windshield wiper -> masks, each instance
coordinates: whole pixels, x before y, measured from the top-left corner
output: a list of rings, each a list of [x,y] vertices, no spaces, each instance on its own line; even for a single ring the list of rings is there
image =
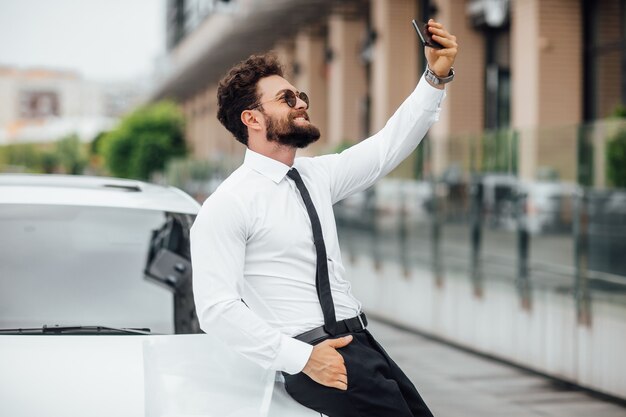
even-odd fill
[[[0,334],[22,335],[29,335],[42,334],[46,335],[65,334],[85,334],[89,335],[104,334],[108,335],[115,334],[147,335],[151,334],[150,328],[119,328],[104,326],[60,326],[58,325],[52,326],[45,325],[40,328],[26,328],[0,329]]]

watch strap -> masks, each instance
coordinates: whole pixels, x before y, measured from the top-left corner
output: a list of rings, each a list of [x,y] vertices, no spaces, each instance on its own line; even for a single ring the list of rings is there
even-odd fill
[[[445,84],[450,82],[454,79],[455,73],[454,69],[451,67],[449,74],[445,77],[439,77],[427,66],[426,70],[424,75],[427,81],[434,85],[438,85]]]

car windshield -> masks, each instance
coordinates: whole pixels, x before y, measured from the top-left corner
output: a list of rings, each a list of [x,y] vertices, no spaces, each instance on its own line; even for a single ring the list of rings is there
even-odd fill
[[[193,217],[153,210],[78,206],[28,205],[0,205],[0,328],[37,327],[44,325],[90,325],[126,328],[149,328],[154,333],[175,333],[175,291],[153,279],[148,279],[144,273],[149,254],[154,251],[155,238],[170,229],[174,219],[185,232],[178,236],[177,247],[188,247],[188,229]]]

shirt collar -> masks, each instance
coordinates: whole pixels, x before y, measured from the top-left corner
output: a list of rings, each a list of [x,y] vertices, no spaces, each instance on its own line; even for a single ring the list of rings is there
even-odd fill
[[[282,180],[291,168],[283,163],[255,152],[247,148],[245,155],[244,162],[243,164],[272,180],[277,184]]]

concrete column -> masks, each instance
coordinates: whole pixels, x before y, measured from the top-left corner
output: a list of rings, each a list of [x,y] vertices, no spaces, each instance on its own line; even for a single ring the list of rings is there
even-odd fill
[[[187,141],[190,148],[190,156],[195,159],[210,160],[216,160],[222,158],[228,151],[231,139],[225,136],[230,135],[217,119],[216,115],[217,111],[217,96],[216,98],[217,84],[208,87],[200,91],[197,95],[183,103],[183,107],[185,112],[187,126]]]
[[[206,97],[205,90],[200,90],[195,99],[195,107],[194,111],[195,115],[195,127],[194,150],[193,154],[195,158],[205,158],[208,153],[207,150],[207,138],[205,126],[207,118],[206,115]]]
[[[418,67],[418,40],[410,22],[411,18],[417,15],[417,2],[410,0],[371,0],[371,17],[374,29],[377,33],[372,64],[372,106],[371,131],[375,132],[381,129],[389,118],[414,88],[422,72]]]
[[[207,86],[203,92],[202,118],[201,139],[201,144],[198,150],[196,157],[202,159],[207,159],[211,157],[213,150],[214,137],[211,133],[211,125],[213,120],[217,121],[215,114],[215,106],[214,102],[216,101],[215,90]]]
[[[199,148],[199,122],[200,120],[198,116],[198,94],[188,98],[185,102],[186,115],[187,123],[186,129],[187,141],[190,146],[193,157],[198,157],[197,153]]]
[[[418,64],[419,41],[410,22],[411,18],[418,17],[417,2],[412,0],[372,0],[370,9],[372,25],[376,34],[371,65],[371,108],[370,131],[374,133],[380,130],[415,87],[423,70]],[[411,156],[391,175],[412,176],[414,163]]]
[[[332,55],[328,70],[327,121],[327,129],[328,145],[332,147],[344,141],[355,142],[363,139],[362,119],[363,111],[363,102],[366,95],[366,84],[364,67],[359,56],[361,45],[365,32],[365,23],[361,20],[352,20],[342,15],[336,14],[330,16],[328,23],[328,37],[329,45]]]
[[[310,99],[311,105],[308,111],[311,122],[320,129],[321,133],[320,145],[322,145],[328,140],[327,117],[327,110],[328,93],[325,58],[325,41],[321,33],[316,33],[311,30],[301,32],[297,35],[295,43],[295,67],[297,70],[293,82],[294,86],[300,90],[306,92]]]
[[[282,39],[277,42],[273,49],[277,55],[281,63],[284,67],[284,78],[290,81],[293,81],[294,77],[293,71],[295,59],[295,47],[293,39]]]
[[[446,97],[439,120],[430,130],[432,141],[433,170],[434,174],[440,174],[452,164],[457,164],[466,169],[468,165],[471,142],[467,137],[475,137],[481,134],[484,128],[485,56],[485,38],[482,32],[471,27],[469,19],[466,13],[467,0],[437,0],[438,13],[436,19],[444,24],[448,31],[456,36],[459,44],[459,51],[455,63],[457,71],[454,82],[446,87]]]
[[[184,115],[185,121],[185,132],[184,132],[186,144],[190,150],[190,154],[192,154],[194,146],[193,144],[192,129],[192,113],[191,102],[188,100],[182,100],[179,104],[181,107]]]
[[[520,0],[511,2],[512,24],[512,126],[520,130],[519,171],[521,178],[531,180],[535,178],[538,165],[538,156],[541,152],[541,145],[538,141],[538,127],[561,126],[581,123],[582,109],[582,28],[580,24],[573,24],[581,21],[581,7],[580,0]],[[571,151],[572,163],[576,164],[576,138],[573,136],[571,146],[563,147],[562,152]],[[550,166],[549,155],[542,155],[541,165]],[[562,159],[563,155],[555,155]]]
[[[232,135],[220,122],[217,118],[217,83],[209,88],[210,93],[209,94],[210,100],[209,105],[207,134],[210,145],[208,159],[214,161],[218,161],[230,155],[232,143],[237,141]]]
[[[539,56],[539,92],[541,96],[540,104],[539,121],[542,126],[556,126],[578,124],[582,122],[582,60],[583,54],[582,25],[571,22],[582,22],[582,11],[581,0],[536,0],[540,6],[538,18],[540,23]]]

